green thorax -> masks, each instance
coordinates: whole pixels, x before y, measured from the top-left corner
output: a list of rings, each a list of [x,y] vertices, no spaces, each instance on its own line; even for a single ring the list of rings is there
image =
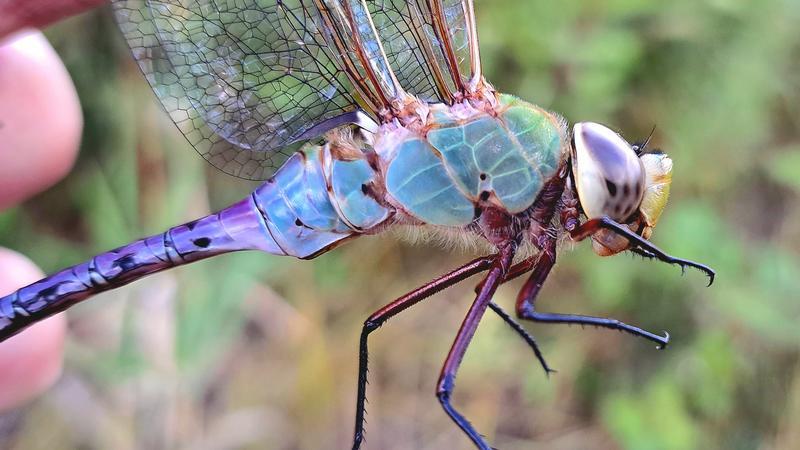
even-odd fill
[[[452,227],[462,227],[471,223],[480,207],[490,204],[515,214],[525,211],[532,205],[545,182],[557,172],[561,160],[565,137],[565,127],[560,119],[547,111],[509,95],[500,95],[493,111],[482,111],[465,104],[458,104],[451,107],[443,104],[431,105],[425,125],[412,127],[384,126],[377,136],[375,148],[383,161],[388,200],[401,210],[427,224]]]

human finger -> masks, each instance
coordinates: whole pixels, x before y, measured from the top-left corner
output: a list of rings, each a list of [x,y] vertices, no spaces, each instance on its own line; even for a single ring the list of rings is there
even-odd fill
[[[19,202],[57,182],[72,168],[78,149],[83,121],[76,90],[65,68],[55,52],[40,32],[29,31],[14,36],[0,46],[0,158],[3,162],[0,166],[0,209]]]
[[[30,328],[0,344],[0,411],[13,408],[28,401],[49,387],[61,374],[63,345],[66,328],[65,317],[62,313],[32,326]],[[12,251],[0,248],[0,297],[43,277],[41,271],[25,257]]]
[[[106,3],[106,0],[0,0],[0,38],[1,38],[23,28],[33,27],[40,28],[64,18],[90,9]]]

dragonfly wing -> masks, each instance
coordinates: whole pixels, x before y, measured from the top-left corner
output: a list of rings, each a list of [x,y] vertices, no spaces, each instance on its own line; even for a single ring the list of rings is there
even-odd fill
[[[434,21],[443,21],[444,34],[447,35],[452,47],[451,52],[457,66],[458,73],[461,78],[462,82],[468,82],[467,90],[474,89],[476,83],[482,78],[482,74],[476,21],[473,0],[434,0],[430,3],[439,4],[434,9]]]
[[[227,173],[247,179],[266,179],[292,154],[300,138],[309,139],[309,130],[314,130],[318,136],[341,122],[338,118],[360,109],[350,79],[339,66],[327,42],[317,9],[306,5],[311,0],[248,0],[226,1],[202,0],[114,0],[115,15],[139,65],[160,101],[181,131],[200,154],[212,164]]]
[[[430,102],[452,103],[457,92],[467,93],[474,89],[470,82],[474,79],[480,79],[481,75],[473,6],[471,0],[367,0],[368,7],[385,47],[386,55],[402,86],[410,93]]]

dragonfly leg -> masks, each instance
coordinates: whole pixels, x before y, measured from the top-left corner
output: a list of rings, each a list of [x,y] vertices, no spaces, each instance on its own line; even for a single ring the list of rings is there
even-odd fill
[[[636,247],[629,249],[630,252],[640,256],[644,259],[657,259],[657,256],[648,250],[646,250]]]
[[[547,375],[556,371],[550,368],[545,359],[534,337],[531,335],[517,322],[496,303],[492,302],[488,306],[509,325],[528,345],[533,351],[537,359],[545,371]],[[512,266],[504,278],[503,284],[517,278],[532,270],[535,266],[538,256],[532,256]],[[485,280],[483,280],[475,287],[475,293],[478,294],[485,284]]]
[[[490,447],[486,441],[475,429],[464,416],[459,413],[451,404],[451,397],[454,389],[457,372],[463,358],[481,319],[485,312],[497,288],[503,281],[513,258],[515,249],[511,246],[502,249],[500,254],[494,261],[492,267],[487,275],[482,288],[472,305],[460,328],[443,366],[437,386],[436,394],[444,410],[459,427],[466,433],[476,446],[482,450],[490,450]]]
[[[512,266],[504,278],[503,283],[511,281],[519,277],[532,270],[535,266],[538,256],[533,256],[522,261]],[[475,291],[476,296],[480,292],[484,285],[486,280],[484,279],[476,286]]]
[[[541,252],[530,276],[517,296],[516,311],[519,318],[536,322],[586,325],[623,331],[652,341],[657,343],[659,348],[663,348],[669,343],[669,334],[665,332],[665,336],[660,336],[642,329],[625,323],[615,319],[570,314],[544,313],[535,310],[535,301],[544,283],[556,261],[556,242],[554,238],[547,242]]]
[[[427,298],[476,274],[489,269],[495,261],[496,257],[481,257],[467,264],[434,280],[423,286],[402,296],[375,312],[365,321],[360,338],[359,349],[359,364],[357,398],[353,450],[360,448],[364,435],[364,425],[365,405],[368,365],[368,336],[394,316]]]
[[[683,271],[687,267],[692,267],[704,273],[709,279],[709,286],[714,283],[715,275],[715,271],[709,267],[703,264],[669,255],[641,236],[635,233],[628,228],[616,222],[608,217],[597,218],[590,220],[578,226],[574,226],[574,221],[572,229],[567,228],[573,240],[578,241],[582,240],[590,236],[602,228],[608,229],[627,239],[637,248],[641,250],[643,255],[650,257],[669,264],[678,265]]]
[[[489,308],[491,309],[499,316],[524,340],[533,351],[537,359],[544,370],[546,375],[556,372],[555,370],[549,367],[534,337],[526,330],[505,311],[500,306],[493,302],[489,302]]]

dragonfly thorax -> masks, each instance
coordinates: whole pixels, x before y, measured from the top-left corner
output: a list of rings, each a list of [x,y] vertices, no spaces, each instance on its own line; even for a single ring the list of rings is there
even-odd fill
[[[381,126],[373,142],[385,184],[386,202],[392,205],[406,222],[453,228],[462,228],[474,225],[483,212],[490,208],[512,216],[521,215],[531,208],[546,182],[554,176],[568,155],[566,126],[560,118],[540,108],[508,95],[500,95],[495,108],[489,111],[477,108],[468,102],[457,103],[451,106],[442,104],[430,105],[423,120],[405,125],[397,120]]]

